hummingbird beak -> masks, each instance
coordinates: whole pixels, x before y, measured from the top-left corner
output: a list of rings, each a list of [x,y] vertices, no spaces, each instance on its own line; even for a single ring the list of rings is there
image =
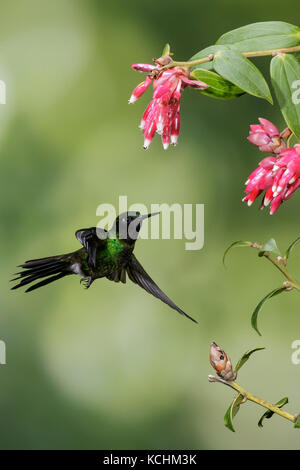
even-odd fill
[[[140,231],[142,224],[143,220],[146,219],[147,219],[155,215],[159,214],[159,212],[155,212],[157,213],[152,213],[138,216],[138,217],[133,220],[130,224],[128,232],[129,238],[132,240],[137,240],[139,231]]]
[[[156,212],[154,213],[146,214],[141,216],[137,219],[142,220],[143,220],[147,218],[149,218],[156,215],[160,214],[160,212]]]

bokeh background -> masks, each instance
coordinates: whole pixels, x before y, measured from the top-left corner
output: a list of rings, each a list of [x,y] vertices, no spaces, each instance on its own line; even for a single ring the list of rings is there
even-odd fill
[[[287,395],[291,403],[285,408],[293,413],[300,412],[300,366],[291,364],[292,341],[300,338],[300,296],[295,292],[277,297],[264,306],[260,319],[263,336],[259,337],[250,327],[250,315],[257,302],[268,292],[282,283],[280,273],[250,250],[240,249],[231,253],[226,271],[221,261],[224,248],[234,240],[243,239],[264,242],[273,235],[282,249],[300,234],[299,193],[273,216],[242,204],[243,183],[262,156],[247,142],[248,126],[262,116],[271,119],[283,129],[284,123],[277,106],[247,95],[229,102],[213,100],[189,89],[184,92],[182,111],[182,128],[178,147],[164,152],[157,136],[147,153],[142,148],[142,136],[137,127],[150,93],[131,107],[126,100],[142,76],[129,69],[132,62],[146,62],[159,55],[165,43],[170,42],[177,59],[187,59],[230,29],[255,21],[282,20],[300,25],[298,1],[180,1],[174,0],[145,2],[56,0],[52,1],[25,0],[21,2],[1,2],[0,35],[0,78],[7,84],[7,104],[0,106],[1,301],[0,338],[7,344],[7,365],[0,367],[0,448],[5,449],[164,449],[224,449],[299,448],[300,435],[290,423],[276,416],[260,430],[256,424],[263,411],[251,403],[243,407],[235,420],[237,431],[234,435],[223,426],[223,415],[233,397],[232,391],[218,384],[208,384],[207,376],[212,370],[208,361],[209,343],[214,340],[227,350],[235,362],[247,348],[266,345],[266,351],[258,353],[240,373],[239,382],[253,392],[273,402]],[[9,280],[17,265],[27,259],[71,251],[79,247],[74,235],[76,229],[97,224],[96,209],[100,203],[117,204],[119,195],[128,195],[128,203],[205,203],[205,246],[200,252],[184,251],[184,240],[144,240],[137,243],[136,254],[151,275],[172,298],[199,321],[198,327],[133,285],[120,286],[105,280],[96,282],[87,292],[79,284],[79,278],[70,277],[28,295],[20,291],[9,291]],[[300,251],[294,251],[289,268],[299,278]],[[258,61],[268,74],[268,58]]]

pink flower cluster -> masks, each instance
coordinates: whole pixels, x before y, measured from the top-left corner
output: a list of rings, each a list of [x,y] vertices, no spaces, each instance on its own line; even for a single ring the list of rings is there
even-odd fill
[[[274,214],[282,203],[290,198],[295,191],[300,187],[300,145],[298,144],[291,148],[286,147],[285,139],[291,135],[291,131],[287,128],[280,134],[277,128],[270,122],[265,119],[259,118],[260,125],[254,125],[250,127],[250,134],[248,138],[250,142],[257,146],[264,152],[271,152],[274,154],[265,158],[260,162],[258,167],[250,175],[246,183],[246,187],[245,191],[246,195],[243,199],[250,206],[259,195],[265,191],[260,209],[262,209],[270,204],[270,215]]]
[[[170,143],[176,146],[180,129],[180,105],[181,93],[187,85],[202,90],[208,88],[209,85],[201,81],[191,80],[188,77],[188,70],[182,67],[176,67],[165,69],[159,72],[159,67],[163,65],[167,65],[171,59],[168,55],[158,59],[154,59],[156,65],[144,64],[131,64],[135,70],[149,74],[144,81],[135,88],[128,102],[133,104],[147,89],[152,82],[153,84],[153,98],[147,107],[144,113],[139,127],[143,130],[144,138],[144,148],[147,150],[156,132],[161,135],[163,146],[166,151]]]

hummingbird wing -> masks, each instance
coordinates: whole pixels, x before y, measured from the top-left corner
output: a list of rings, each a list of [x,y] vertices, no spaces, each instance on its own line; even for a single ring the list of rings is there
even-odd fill
[[[138,261],[133,254],[127,266],[127,273],[130,280],[138,285],[152,295],[168,305],[175,310],[181,314],[192,320],[193,322],[197,323],[197,321],[195,320],[178,307],[157,285],[151,278],[144,269]]]
[[[95,268],[96,266],[96,260],[97,252],[101,246],[101,244],[104,249],[105,243],[107,236],[107,231],[100,228],[92,227],[90,228],[77,230],[75,233],[77,240],[84,246],[87,251],[88,255],[87,263],[88,263],[90,267]]]

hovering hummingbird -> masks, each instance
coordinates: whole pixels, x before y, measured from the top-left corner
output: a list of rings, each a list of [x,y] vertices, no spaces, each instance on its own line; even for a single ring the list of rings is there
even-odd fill
[[[80,281],[88,289],[95,279],[106,277],[110,281],[126,283],[126,273],[130,280],[181,314],[197,323],[193,318],[188,315],[174,303],[167,296],[156,284],[146,272],[133,254],[135,245],[143,220],[159,213],[142,215],[138,212],[126,212],[119,215],[109,231],[97,227],[77,230],[75,236],[83,247],[71,253],[44,258],[30,260],[19,266],[25,270],[15,273],[19,276],[11,281],[22,280],[12,288],[13,290],[31,283],[39,279],[44,279],[28,287],[26,293],[72,274],[78,274],[82,277]]]

